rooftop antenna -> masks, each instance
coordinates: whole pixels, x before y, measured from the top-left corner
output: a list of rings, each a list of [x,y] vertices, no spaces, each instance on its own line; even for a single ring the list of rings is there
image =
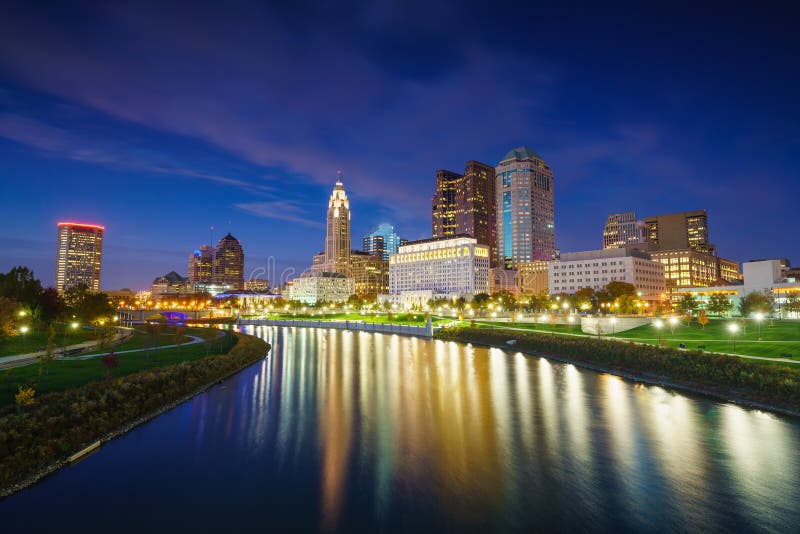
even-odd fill
[[[342,174],[343,174],[341,169],[338,169],[337,172],[337,184],[341,185],[342,183]]]
[[[213,248],[214,244],[213,242],[214,240],[213,236],[214,234],[214,227],[213,224],[210,228],[210,239],[211,239],[210,244]]]

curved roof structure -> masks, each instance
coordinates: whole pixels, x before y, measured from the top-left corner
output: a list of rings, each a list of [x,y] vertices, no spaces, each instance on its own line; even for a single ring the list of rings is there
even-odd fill
[[[514,159],[522,160],[527,159],[532,159],[534,158],[541,159],[541,156],[534,150],[527,146],[521,146],[511,150],[504,156],[503,160]]]

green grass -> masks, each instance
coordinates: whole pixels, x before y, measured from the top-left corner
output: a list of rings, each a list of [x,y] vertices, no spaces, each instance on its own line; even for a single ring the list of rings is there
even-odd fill
[[[754,320],[748,320],[746,329],[742,327],[741,319],[736,319],[739,329],[736,335],[736,354],[769,358],[785,358],[800,361],[800,321],[774,321],[764,320],[761,325],[760,342],[758,325]],[[666,322],[661,332],[662,344],[677,349],[682,342],[686,349],[700,349],[714,352],[733,353],[733,344],[728,326],[734,319],[712,319],[704,328],[695,322],[688,326],[682,322],[671,329]],[[579,324],[571,325],[540,323],[516,323],[512,324],[488,321],[476,322],[476,327],[487,328],[497,328],[510,327],[527,330],[534,330],[559,334],[582,334]],[[653,325],[647,325],[616,334],[603,336],[653,345],[658,345],[658,331]]]
[[[740,319],[713,319],[703,328],[695,322],[688,326],[684,322],[671,329],[666,323],[661,332],[661,338],[666,346],[677,347],[683,342],[687,349],[697,349],[703,346],[709,351],[733,353],[733,341],[728,326],[734,322],[740,326],[735,336],[737,354],[774,358],[785,357],[784,354],[791,354],[791,359],[800,361],[800,322],[786,320],[762,321],[759,341],[759,329],[755,320],[748,320],[746,328],[743,327]],[[653,325],[647,325],[617,334],[612,337],[650,344],[658,345],[658,331]]]
[[[84,360],[67,359],[49,362],[46,374],[42,365],[31,365],[0,371],[0,407],[13,402],[19,385],[31,385],[39,395],[74,387],[103,378],[106,372],[100,357]],[[148,369],[170,365],[184,361],[196,360],[205,357],[209,348],[205,342],[190,345],[153,351],[148,355],[146,351],[118,355],[119,366],[112,371],[112,376],[117,377]],[[214,341],[209,353],[228,352],[236,342],[235,336],[225,336]],[[204,334],[204,339],[218,334],[219,330],[208,329]]]
[[[38,328],[23,334],[19,334],[13,337],[0,340],[0,356],[5,356],[35,352],[46,348],[48,341],[48,337],[47,328]],[[93,331],[67,328],[66,332],[63,331],[64,325],[60,324],[57,327],[57,333],[53,341],[57,347],[85,342],[95,339],[95,335]]]
[[[112,349],[117,352],[128,350],[139,350],[147,348],[153,348],[175,344],[175,327],[167,326],[163,327],[155,342],[148,336],[143,326],[137,326],[133,328],[136,331],[133,337],[120,344],[92,351],[84,354],[92,354],[105,353]],[[182,343],[186,343],[192,341],[189,336],[196,336],[205,338],[209,335],[216,335],[217,330],[211,330],[204,328],[190,328],[186,329],[184,339]]]

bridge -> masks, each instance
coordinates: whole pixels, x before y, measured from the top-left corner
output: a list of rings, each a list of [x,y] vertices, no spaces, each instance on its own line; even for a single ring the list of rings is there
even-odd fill
[[[136,310],[126,309],[118,309],[116,312],[121,322],[143,322],[148,319],[155,320],[160,317],[167,321],[192,321],[200,319],[207,316],[209,312],[208,310],[180,310],[160,309],[156,310],[152,309],[140,309]]]

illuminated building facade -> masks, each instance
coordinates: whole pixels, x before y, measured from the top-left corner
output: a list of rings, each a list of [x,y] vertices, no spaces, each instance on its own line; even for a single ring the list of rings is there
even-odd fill
[[[644,223],[637,221],[635,212],[623,212],[625,213],[610,214],[607,219],[603,233],[603,248],[617,248],[644,243]]]
[[[738,263],[732,260],[717,257],[711,254],[688,249],[666,250],[650,252],[652,259],[661,263],[664,267],[664,272],[666,279],[666,292],[672,301],[679,299],[679,289],[688,288],[715,286],[721,283],[738,283],[741,279]]]
[[[489,293],[490,248],[486,245],[478,244],[476,239],[470,236],[458,236],[450,238],[436,238],[412,242],[400,247],[398,253],[390,257],[389,268],[389,299],[394,303],[406,309],[416,306],[425,306],[430,299],[472,298],[477,293]]]
[[[346,273],[350,262],[351,243],[350,224],[351,217],[348,199],[342,181],[342,173],[340,169],[337,173],[337,181],[330,197],[327,217],[325,251],[325,264],[324,271]]]
[[[376,299],[378,294],[384,294],[388,292],[389,278],[389,262],[383,259],[378,255],[371,255],[365,252],[357,251],[351,251],[350,264],[348,275],[353,281],[355,294],[360,297],[372,300]]]
[[[257,293],[268,293],[270,289],[270,285],[268,280],[262,279],[252,278],[244,282],[245,290],[250,291]]]
[[[242,246],[236,238],[229,233],[219,241],[214,254],[212,281],[214,285],[223,286],[229,286],[230,289],[244,289],[244,255]]]
[[[492,166],[473,160],[466,162],[464,175],[445,170],[438,170],[436,176],[436,189],[432,201],[432,234],[434,238],[467,235],[474,237],[478,243],[489,246],[492,265],[496,264],[496,217],[495,170]]]
[[[346,302],[355,291],[355,284],[353,280],[340,273],[325,272],[321,273],[307,273],[292,280],[289,291],[290,300],[300,301],[306,304],[313,305],[319,302]]]
[[[551,262],[538,260],[538,261],[519,263],[517,266],[517,280],[519,291],[525,294],[536,295],[548,292],[548,267]]]
[[[645,227],[645,240],[650,246],[650,250],[674,250],[689,249],[699,252],[715,255],[715,246],[709,243],[709,235],[706,209],[693,211],[646,217],[643,220]]]
[[[397,253],[398,247],[407,243],[407,240],[400,238],[392,225],[388,223],[382,223],[377,226],[375,230],[363,237],[363,252],[372,255],[378,255],[384,260],[388,262],[390,255]]]
[[[742,297],[752,292],[768,293],[773,297],[775,305],[773,313],[782,318],[800,319],[800,313],[789,311],[785,311],[782,306],[790,295],[800,295],[800,280],[786,276],[786,269],[782,269],[782,259],[772,259],[768,260],[757,260],[743,263],[742,268],[743,275],[741,283],[692,288],[691,287],[681,288],[677,291],[679,295],[690,294],[696,297],[701,307],[705,307],[711,295],[718,294],[727,296],[732,306],[729,313],[735,315],[739,314],[738,306]]]
[[[104,227],[98,225],[70,222],[58,222],[58,229],[56,272],[56,289],[61,292],[80,285],[84,285],[93,291],[99,291],[101,274]]]
[[[490,285],[490,294],[493,295],[500,292],[508,292],[514,294],[518,294],[518,271],[515,269],[507,269],[500,267],[496,268],[491,268],[489,273]]]
[[[188,264],[188,276],[189,284],[193,287],[200,283],[207,284],[212,282],[213,270],[214,248],[208,245],[204,245],[189,255]]]
[[[499,265],[509,269],[516,268],[518,264],[539,260],[544,261],[552,260],[555,255],[553,174],[550,168],[535,151],[525,146],[510,150],[496,168],[496,210]]]
[[[150,291],[153,298],[158,298],[165,295],[176,295],[194,293],[193,285],[190,284],[188,278],[184,277],[173,271],[163,276],[157,278],[153,280]]]
[[[643,300],[657,303],[661,301],[666,290],[666,282],[663,265],[657,261],[653,261],[648,253],[634,249],[612,248],[601,250],[561,254],[558,260],[548,263],[548,285],[550,294],[562,293],[573,294],[582,288],[603,289],[611,282],[618,281],[634,285]]]

